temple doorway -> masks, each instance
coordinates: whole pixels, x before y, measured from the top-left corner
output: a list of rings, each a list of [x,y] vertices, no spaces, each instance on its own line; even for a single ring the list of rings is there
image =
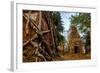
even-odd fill
[[[75,46],[74,49],[74,53],[79,53],[80,51],[79,47],[77,46]]]

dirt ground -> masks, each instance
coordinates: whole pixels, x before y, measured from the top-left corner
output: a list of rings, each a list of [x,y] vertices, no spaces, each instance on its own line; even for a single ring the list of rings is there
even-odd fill
[[[91,59],[91,54],[90,53],[86,54],[71,54],[65,53],[67,54],[61,55],[58,57],[54,58],[55,61],[59,61],[68,60],[82,60]]]

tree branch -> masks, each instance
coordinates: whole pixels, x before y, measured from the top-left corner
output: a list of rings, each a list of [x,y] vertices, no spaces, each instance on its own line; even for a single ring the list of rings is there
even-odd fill
[[[29,42],[37,38],[38,37],[36,33],[33,37],[24,43],[23,42],[23,46],[27,45]]]

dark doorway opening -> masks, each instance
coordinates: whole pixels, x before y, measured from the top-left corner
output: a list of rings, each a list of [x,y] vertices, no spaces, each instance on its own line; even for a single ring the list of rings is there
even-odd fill
[[[75,50],[74,51],[75,53],[79,53],[80,51],[78,46],[75,46],[74,48]]]

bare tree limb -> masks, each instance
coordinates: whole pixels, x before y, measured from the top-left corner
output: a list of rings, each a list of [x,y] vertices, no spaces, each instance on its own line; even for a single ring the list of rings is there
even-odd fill
[[[30,41],[31,43],[34,47],[38,47],[38,43],[36,42]]]
[[[43,34],[48,33],[51,31],[49,30],[45,30],[47,31],[42,31]]]
[[[33,21],[30,17],[30,20],[35,27],[39,30],[39,29],[34,21],[34,19]]]
[[[27,45],[29,42],[37,38],[38,37],[36,33],[34,36],[23,44],[23,46]]]
[[[28,19],[26,15],[24,13],[23,16],[26,20]]]
[[[39,11],[39,24],[38,27],[40,31],[41,29],[41,25],[42,17],[42,13],[43,12]]]

